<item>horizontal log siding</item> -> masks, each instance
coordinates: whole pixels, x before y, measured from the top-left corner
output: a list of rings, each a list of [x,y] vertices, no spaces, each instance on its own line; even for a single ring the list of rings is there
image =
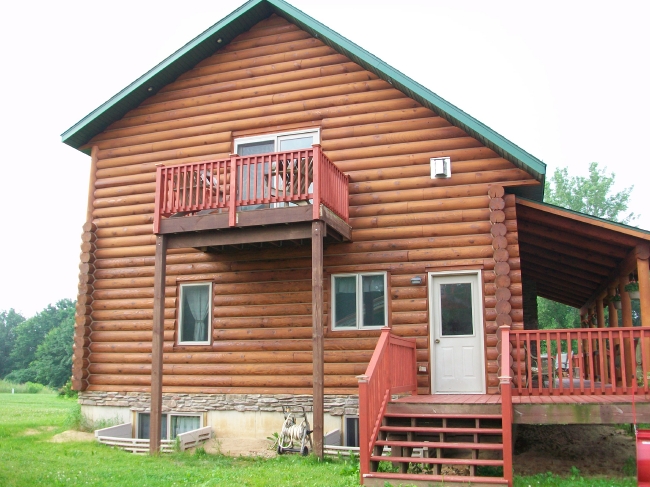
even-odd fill
[[[77,339],[90,352],[78,373],[91,390],[147,391],[149,385],[153,296],[154,237],[152,230],[156,164],[174,164],[228,157],[233,137],[320,126],[323,149],[331,160],[350,176],[350,214],[354,241],[325,248],[325,273],[389,270],[393,329],[397,335],[417,338],[419,363],[428,365],[428,307],[426,286],[411,286],[410,279],[417,274],[426,282],[426,270],[467,265],[484,267],[488,382],[491,389],[497,384],[494,266],[488,191],[490,184],[530,180],[530,176],[400,92],[286,21],[273,17],[261,23],[183,75],[90,142],[99,148],[93,218],[96,228],[93,254],[92,295],[88,335]],[[210,255],[190,249],[169,250],[165,294],[164,390],[168,391],[231,393],[240,392],[311,392],[311,256],[309,246]],[[327,331],[325,341],[325,393],[357,393],[356,375],[363,373],[375,347],[379,331]],[[213,346],[175,346],[177,283],[190,280],[214,281]],[[520,277],[514,205],[506,208],[511,269],[512,317],[517,327],[522,323]],[[429,157],[451,156],[453,176],[447,180],[430,180]],[[427,393],[429,377],[420,375],[419,387]],[[329,282],[325,283],[325,301],[329,303]]]

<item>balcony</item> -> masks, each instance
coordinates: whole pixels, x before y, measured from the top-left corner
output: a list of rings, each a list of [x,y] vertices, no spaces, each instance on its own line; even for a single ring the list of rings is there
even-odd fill
[[[327,229],[326,237],[338,241],[350,240],[348,204],[348,178],[326,157],[318,144],[308,149],[247,156],[234,155],[226,159],[157,168],[154,225],[154,234],[171,236],[170,248],[187,247],[222,249],[229,246],[268,242],[301,241],[311,237],[311,221],[323,220]]]

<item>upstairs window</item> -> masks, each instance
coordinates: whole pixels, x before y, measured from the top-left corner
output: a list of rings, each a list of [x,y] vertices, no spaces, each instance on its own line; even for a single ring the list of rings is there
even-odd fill
[[[386,294],[387,286],[387,273],[365,273],[363,274],[341,274],[332,276],[332,328],[336,330],[357,329],[376,329],[386,326],[387,320]]]
[[[178,329],[179,337],[178,344],[203,345],[211,343],[212,303],[212,283],[186,283],[180,285],[180,300],[179,325]]]
[[[241,156],[245,156],[276,152],[280,152],[305,149],[311,148],[313,144],[320,144],[320,133],[318,129],[311,129],[298,131],[278,133],[235,139],[235,153]]]

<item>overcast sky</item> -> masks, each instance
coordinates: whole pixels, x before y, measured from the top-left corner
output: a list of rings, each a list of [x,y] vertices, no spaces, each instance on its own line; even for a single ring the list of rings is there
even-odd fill
[[[572,175],[586,174],[589,163],[595,160],[616,173],[618,191],[635,184],[630,209],[642,215],[635,224],[650,230],[650,157],[646,151],[650,122],[649,28],[650,2],[501,1],[331,0],[292,0],[297,7],[437,93],[548,164],[548,175],[557,167],[568,166]],[[2,95],[2,187],[0,201],[4,220],[0,249],[0,310],[15,308],[28,317],[58,299],[76,297],[80,235],[86,209],[89,157],[61,143],[60,134],[153,66],[242,4],[242,0],[126,1],[95,2],[65,1],[55,2],[5,2],[1,8],[3,20],[0,39],[4,47],[0,88]]]

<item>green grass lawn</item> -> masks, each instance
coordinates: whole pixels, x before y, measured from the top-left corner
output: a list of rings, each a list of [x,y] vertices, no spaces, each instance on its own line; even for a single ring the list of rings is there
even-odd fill
[[[77,401],[44,394],[0,394],[0,487],[58,486],[115,486],[119,487],[174,486],[283,486],[346,487],[358,485],[358,469],[350,462],[331,460],[319,463],[312,457],[304,458],[297,455],[288,455],[270,459],[231,458],[218,455],[180,453],[158,457],[139,456],[117,450],[93,442],[49,443],[52,436],[65,430],[67,421],[74,416]],[[636,485],[635,479],[581,479],[577,474],[570,478],[561,478],[550,475],[515,478],[515,487],[557,486],[630,487]]]

